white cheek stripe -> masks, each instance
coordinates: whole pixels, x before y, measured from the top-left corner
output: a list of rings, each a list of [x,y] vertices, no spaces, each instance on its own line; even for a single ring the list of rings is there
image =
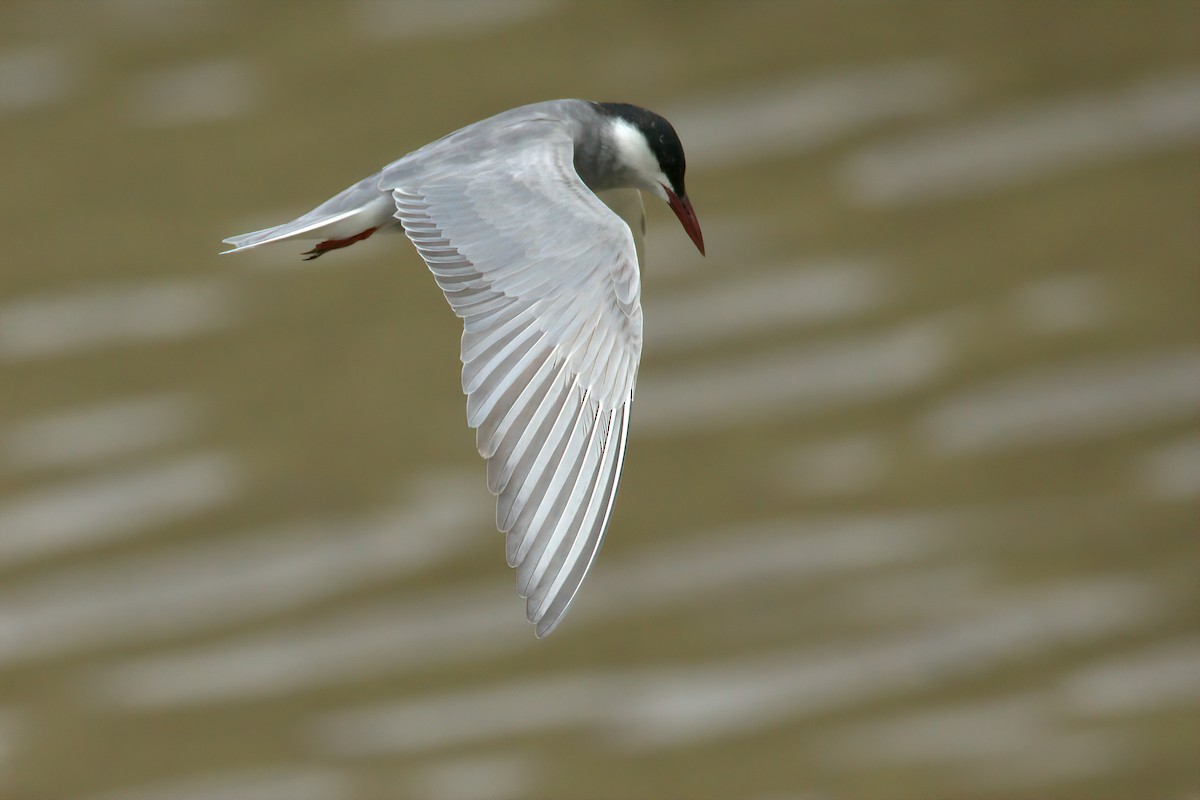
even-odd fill
[[[632,124],[622,118],[613,118],[612,123],[612,135],[620,162],[632,169],[648,181],[669,183],[661,171],[657,160],[650,149],[643,134]]]

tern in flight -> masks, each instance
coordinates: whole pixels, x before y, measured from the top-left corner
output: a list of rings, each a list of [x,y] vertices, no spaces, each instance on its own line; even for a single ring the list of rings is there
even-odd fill
[[[487,486],[497,496],[496,525],[506,536],[506,554],[538,637],[548,635],[558,624],[591,566],[609,523],[620,478],[642,345],[639,263],[644,231],[643,191],[667,202],[702,255],[705,250],[701,230],[685,188],[685,156],[676,131],[662,116],[633,105],[571,99],[525,105],[469,125],[399,159],[289,223],[226,239],[233,252],[290,239],[316,239],[310,259],[382,232],[403,232],[417,249],[465,327],[460,346],[468,424],[477,431],[477,450],[487,461]]]

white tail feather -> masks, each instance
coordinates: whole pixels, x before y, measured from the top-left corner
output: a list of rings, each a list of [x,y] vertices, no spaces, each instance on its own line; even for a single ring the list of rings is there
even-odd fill
[[[377,175],[351,187],[295,220],[276,226],[227,238],[222,241],[233,246],[226,253],[244,250],[275,242],[294,239],[342,239],[355,236],[370,228],[381,228],[399,224],[394,217],[395,206],[390,193],[379,191]]]
[[[222,254],[243,250],[275,242],[293,239],[314,239],[341,238],[328,234],[330,228],[339,222],[358,215],[362,209],[351,209],[326,218],[319,218],[305,221],[307,216],[281,225],[224,239],[224,243],[234,245],[231,249],[222,252]]]

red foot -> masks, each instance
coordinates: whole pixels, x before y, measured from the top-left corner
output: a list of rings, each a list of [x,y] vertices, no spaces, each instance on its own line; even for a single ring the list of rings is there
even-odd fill
[[[378,227],[371,227],[351,237],[340,239],[333,239],[321,241],[311,251],[307,251],[302,254],[308,257],[303,260],[311,260],[315,259],[329,251],[346,247],[365,239],[378,230]]]

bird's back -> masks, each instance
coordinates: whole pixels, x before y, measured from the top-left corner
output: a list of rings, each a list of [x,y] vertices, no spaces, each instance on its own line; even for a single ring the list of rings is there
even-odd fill
[[[591,103],[581,100],[566,99],[535,103],[511,109],[464,127],[407,154],[383,168],[378,175],[382,186],[418,185],[436,181],[439,176],[464,170],[476,173],[483,169],[495,168],[519,171],[531,148],[541,147],[561,135],[576,141],[586,141],[591,122],[597,115]]]

